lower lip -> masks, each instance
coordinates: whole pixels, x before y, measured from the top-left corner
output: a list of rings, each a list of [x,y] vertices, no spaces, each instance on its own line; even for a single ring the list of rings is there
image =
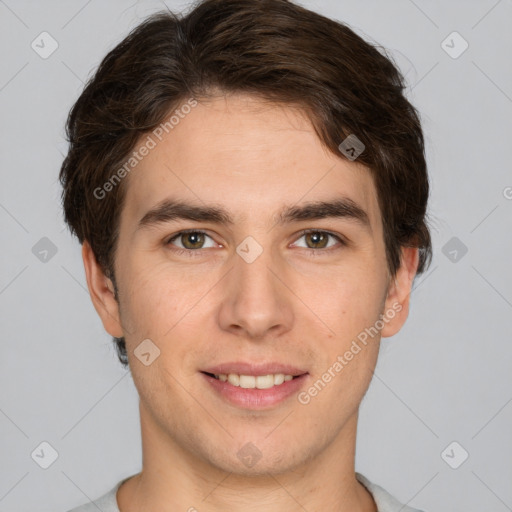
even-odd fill
[[[269,408],[278,404],[284,401],[291,396],[299,392],[300,388],[304,385],[308,374],[301,375],[289,381],[286,381],[279,385],[266,389],[249,389],[231,385],[230,383],[221,381],[204,373],[201,373],[214,390],[217,393],[233,405],[243,408],[257,410]]]

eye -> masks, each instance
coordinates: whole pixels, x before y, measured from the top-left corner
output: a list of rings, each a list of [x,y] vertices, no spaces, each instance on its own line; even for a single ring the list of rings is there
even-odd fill
[[[301,234],[299,241],[302,237],[306,242],[305,248],[314,250],[317,249],[331,249],[335,244],[328,245],[329,237],[335,240],[344,247],[346,245],[345,241],[340,237],[332,233],[326,231],[316,230],[304,230]]]
[[[176,244],[178,248],[182,250],[177,252],[190,251],[192,251],[216,246],[212,238],[203,231],[197,230],[184,230],[174,235],[169,239],[167,240],[166,244],[175,245],[173,241],[178,241],[180,245]],[[210,239],[212,243],[208,246],[204,246],[206,238]]]
[[[170,245],[174,246],[173,251],[179,254],[193,255],[193,253],[202,249],[211,248],[217,246],[211,237],[205,231],[191,229],[181,231],[175,234],[165,242],[165,245]],[[300,246],[316,253],[321,252],[316,249],[321,249],[325,251],[335,249],[336,243],[329,243],[329,238],[333,240],[342,246],[348,245],[341,237],[327,231],[309,229],[301,232],[298,240],[303,239],[305,240],[306,245]],[[210,241],[209,245],[204,245],[208,238]]]

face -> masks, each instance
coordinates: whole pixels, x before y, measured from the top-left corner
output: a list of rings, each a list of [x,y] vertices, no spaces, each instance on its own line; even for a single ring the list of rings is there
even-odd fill
[[[203,463],[237,474],[281,473],[299,466],[342,439],[356,423],[358,407],[369,384],[378,354],[380,337],[397,333],[407,316],[408,296],[417,261],[417,251],[404,252],[404,263],[395,280],[389,280],[380,214],[373,179],[365,167],[327,152],[303,114],[295,109],[267,104],[246,94],[203,100],[159,140],[127,178],[126,198],[121,216],[115,267],[120,305],[113,299],[111,283],[98,272],[85,245],[84,258],[92,298],[109,334],[125,337],[130,366],[140,397],[143,430],[164,446],[178,448]]]

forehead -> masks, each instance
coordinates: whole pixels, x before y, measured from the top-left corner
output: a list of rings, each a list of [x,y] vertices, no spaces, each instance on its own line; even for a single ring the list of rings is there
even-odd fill
[[[138,222],[150,208],[170,197],[179,198],[194,204],[221,204],[229,211],[236,222],[247,222],[258,217],[271,217],[285,205],[294,205],[319,200],[331,200],[338,196],[347,197],[366,211],[372,225],[380,224],[375,187],[369,170],[364,166],[334,155],[323,146],[309,121],[300,109],[269,103],[248,95],[238,94],[201,100],[194,108],[180,110],[170,123],[142,137],[136,149],[144,145],[153,146],[128,176],[126,198],[123,215],[130,224]],[[172,111],[166,119],[171,119]]]

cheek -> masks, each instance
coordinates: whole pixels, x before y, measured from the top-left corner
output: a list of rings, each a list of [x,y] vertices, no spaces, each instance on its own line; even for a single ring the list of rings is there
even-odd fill
[[[311,294],[311,287],[304,287],[302,293],[305,297],[309,297],[312,311],[335,332],[335,338],[339,341],[355,336],[363,329],[375,323],[382,311],[385,294],[385,282],[382,272],[368,264],[364,267],[359,264],[340,269],[336,272],[331,272],[327,278],[323,280],[323,287],[319,282],[315,293]]]
[[[375,328],[383,309],[383,285],[377,276],[363,286],[353,275],[336,285],[318,301],[318,306],[325,308],[318,314],[332,330],[323,339],[323,354],[315,358],[318,363],[315,368],[317,387],[311,390],[312,394],[317,393],[319,398],[317,405],[328,407],[331,401],[343,398],[344,406],[339,409],[340,417],[356,406],[368,387],[378,358],[380,337],[380,330]],[[319,393],[325,384],[330,389],[326,392]]]
[[[183,350],[188,358],[193,351],[189,339],[200,339],[199,335],[205,323],[198,321],[198,315],[212,318],[214,314],[211,303],[205,295],[214,285],[213,274],[185,271],[183,267],[170,265],[168,261],[161,261],[152,261],[150,265],[134,264],[123,276],[127,284],[121,298],[121,317],[127,332],[126,339],[127,344],[134,347],[145,338],[152,339],[162,351],[172,344],[174,355]]]
[[[183,278],[180,279],[176,276],[169,275],[168,269],[165,264],[151,262],[151,265],[139,265],[133,264],[125,267],[122,277],[124,286],[120,293],[120,311],[124,326],[127,332],[127,343],[129,338],[136,339],[141,336],[158,339],[171,329],[180,313],[180,306],[187,301],[186,292],[189,287],[183,286]]]

